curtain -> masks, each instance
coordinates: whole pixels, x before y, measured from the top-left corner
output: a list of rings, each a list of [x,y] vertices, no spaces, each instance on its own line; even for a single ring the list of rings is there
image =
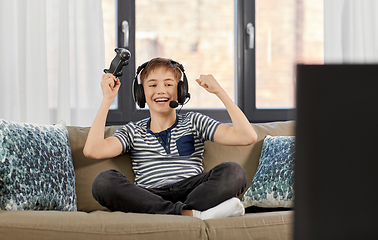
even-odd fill
[[[325,63],[378,63],[378,0],[324,0],[324,26],[325,34],[324,39],[325,59]]]
[[[100,83],[102,72],[104,68],[104,36],[101,0],[0,0],[0,118],[12,121],[47,124],[59,123],[63,119],[67,125],[90,126],[95,117],[102,98]]]

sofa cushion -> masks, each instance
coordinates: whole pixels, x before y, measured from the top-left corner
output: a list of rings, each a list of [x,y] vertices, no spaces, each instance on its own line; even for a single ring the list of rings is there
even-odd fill
[[[110,240],[133,239],[143,240],[152,239],[177,240],[177,239],[198,240],[206,240],[207,238],[205,222],[197,218],[185,216],[145,214],[126,213],[118,212],[96,211],[90,213],[80,212],[44,211],[0,211],[0,239],[39,239],[37,240],[52,239],[83,240],[95,240],[112,239]]]
[[[226,146],[210,141],[206,141],[205,145],[204,158],[203,163],[205,171],[208,171],[217,165],[223,162],[228,161],[233,161],[239,163],[246,170],[247,176],[247,182],[251,183],[258,167],[260,157],[264,139],[267,135],[278,136],[294,136],[295,132],[295,121],[286,121],[284,122],[277,122],[265,123],[251,124],[256,132],[257,134],[257,140],[254,144],[246,146]]]
[[[130,182],[134,182],[134,174],[131,165],[131,159],[128,153],[112,158],[99,160],[86,158],[83,153],[83,150],[90,127],[85,127],[67,126],[70,144],[76,176],[77,211],[89,212],[99,210],[107,210],[106,208],[101,206],[92,196],[92,184],[97,174],[104,170],[115,169],[123,173]],[[104,136],[107,137],[111,136],[120,126],[106,126]]]
[[[0,120],[0,210],[51,210],[76,211],[75,173],[72,162],[71,150],[68,140],[68,133],[66,127],[60,124],[54,125],[22,124],[3,120]]]
[[[242,200],[245,207],[253,206],[264,207],[292,207],[294,198],[293,190],[294,156],[295,151],[294,148],[294,143],[295,137],[281,136],[277,136],[273,137],[268,135],[265,139],[263,143],[259,165],[256,173],[249,188],[244,195]]]
[[[278,239],[283,240],[289,240],[293,239],[293,227],[294,217],[293,211],[276,211],[278,212],[263,213],[245,214],[244,216],[238,217],[205,220],[207,226],[208,238],[211,239],[221,240],[238,239],[253,239],[276,240]]]

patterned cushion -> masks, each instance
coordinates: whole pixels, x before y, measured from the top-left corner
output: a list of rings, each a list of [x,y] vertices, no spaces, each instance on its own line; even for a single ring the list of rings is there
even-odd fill
[[[295,136],[277,136],[273,137],[268,135],[264,140],[258,168],[251,185],[244,195],[242,201],[245,207],[253,206],[262,207],[293,207],[293,203],[294,197],[293,190],[294,178],[293,180],[294,170],[294,152],[295,154],[294,144]]]
[[[0,119],[0,210],[51,210],[76,211],[75,175],[72,160],[71,152],[68,140],[68,132],[65,126],[59,124],[51,126],[49,125],[21,124],[7,121]]]

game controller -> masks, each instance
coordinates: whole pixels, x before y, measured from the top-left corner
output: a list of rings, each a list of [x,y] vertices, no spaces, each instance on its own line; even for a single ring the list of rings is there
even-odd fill
[[[127,49],[123,48],[117,48],[114,50],[116,53],[116,55],[112,61],[110,65],[109,69],[104,69],[104,72],[107,73],[111,73],[116,77],[122,76],[123,75],[122,68],[127,65],[128,65],[128,60],[130,59],[131,55],[131,54]]]

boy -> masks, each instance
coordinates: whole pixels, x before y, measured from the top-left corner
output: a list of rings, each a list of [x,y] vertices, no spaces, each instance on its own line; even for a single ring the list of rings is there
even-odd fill
[[[128,181],[125,176],[115,170],[109,170],[99,173],[94,181],[92,191],[94,198],[102,205],[113,211],[118,211],[139,213],[170,214],[193,216],[201,219],[218,218],[244,215],[244,208],[237,196],[243,192],[246,186],[246,172],[238,163],[230,162],[222,163],[204,174],[202,164],[204,141],[209,140],[226,145],[248,145],[254,143],[257,137],[255,132],[241,110],[233,102],[212,75],[202,75],[195,81],[210,93],[217,95],[227,109],[233,123],[233,127],[222,124],[206,116],[193,112],[177,116],[175,109],[169,106],[170,101],[177,101],[178,87],[182,74],[176,62],[163,58],[155,58],[150,60],[140,74],[140,80],[143,87],[145,102],[149,105],[150,118],[142,120],[136,123],[131,122],[118,129],[114,135],[104,140],[104,129],[109,108],[121,85],[120,81],[111,74],[104,74],[101,83],[103,95],[103,100],[98,113],[89,132],[84,151],[85,156],[96,159],[111,158],[126,152],[130,152],[133,163],[133,168],[135,175],[135,184]]]

